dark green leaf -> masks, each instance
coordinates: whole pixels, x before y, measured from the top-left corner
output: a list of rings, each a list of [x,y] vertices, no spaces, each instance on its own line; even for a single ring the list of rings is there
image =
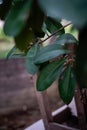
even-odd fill
[[[31,41],[32,43],[33,37],[34,39],[34,34],[32,30],[30,30],[32,29],[28,27],[28,25],[26,25],[26,27],[20,32],[22,33],[18,33],[20,34],[15,37],[15,41],[17,48],[18,48],[22,51],[28,52],[27,51],[29,47]]]
[[[83,25],[87,22],[87,0],[43,0],[45,1],[41,0],[38,0],[41,6],[48,16],[55,17],[53,18],[58,18],[62,19],[60,18],[66,19],[73,22],[75,24],[79,25],[79,27]]]
[[[26,58],[26,67],[27,71],[31,74],[34,74],[38,71],[39,65],[35,65],[34,62],[35,59],[38,51],[40,47],[39,44],[35,44],[35,45],[31,47],[31,48],[28,52]]]
[[[71,101],[74,95],[75,85],[75,78],[72,72],[72,69],[70,65],[69,64],[62,74],[60,79],[59,80],[59,87],[58,85],[59,89],[59,92],[61,97],[66,104],[69,104]]]
[[[44,37],[45,34],[42,29],[43,24],[44,20],[44,16],[45,18],[44,14],[38,4],[37,0],[34,0],[33,3],[30,15],[29,20],[28,22],[30,26],[33,30],[36,37]]]
[[[27,20],[29,16],[29,12],[32,4],[32,0],[19,0],[21,1],[17,1],[12,4],[12,7],[7,16],[5,21],[4,30],[5,33],[10,36],[17,36],[24,27],[26,24],[26,20]]]
[[[49,17],[47,17],[46,21],[45,21],[47,29],[50,33],[54,33],[54,32],[62,27],[63,27],[61,23],[59,21]],[[64,34],[65,32],[63,28],[59,33],[60,34]]]
[[[55,61],[54,61],[50,63],[45,67],[42,69],[38,77],[37,82],[37,89],[38,91],[42,91],[48,88],[49,86],[50,88],[50,86],[54,81],[57,77],[57,75],[58,77],[63,67],[63,65],[65,61],[65,59],[60,59]]]

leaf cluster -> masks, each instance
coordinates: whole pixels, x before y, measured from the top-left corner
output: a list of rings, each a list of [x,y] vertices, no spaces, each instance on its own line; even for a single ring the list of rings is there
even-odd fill
[[[8,54],[7,58],[24,57],[25,57],[26,61],[26,68],[28,72],[34,75],[35,74],[39,71],[39,75],[37,79],[37,90],[39,91],[43,91],[50,87],[50,86],[58,77],[58,87],[60,94],[61,97],[66,104],[70,103],[74,95],[75,87],[75,76],[74,72],[75,64],[75,58],[76,56],[71,46],[76,46],[77,48],[78,43],[77,39],[72,35],[69,33],[65,33],[65,30],[61,22],[61,19],[64,18],[70,20],[78,28],[82,27],[85,23],[87,20],[87,16],[83,13],[87,10],[86,7],[87,3],[86,0],[81,1],[77,0],[78,1],[72,0],[74,1],[64,0],[47,0],[41,1],[43,0],[3,0],[2,4],[0,4],[0,18],[4,20],[5,21],[4,26],[4,31],[6,35],[11,36],[13,37],[15,41],[15,45],[12,49]],[[48,44],[46,41],[51,38],[51,39],[52,44]],[[82,14],[82,19],[80,18],[81,16],[80,14]],[[45,41],[47,45],[45,47]],[[83,7],[82,5],[84,5],[84,9]]]

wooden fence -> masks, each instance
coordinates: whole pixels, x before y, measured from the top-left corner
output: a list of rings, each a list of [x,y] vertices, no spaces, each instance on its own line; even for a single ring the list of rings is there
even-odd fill
[[[0,114],[5,114],[15,110],[19,110],[23,108],[30,107],[28,106],[34,107],[36,105],[35,102],[36,99],[35,94],[34,86],[32,78],[27,72],[25,68],[25,60],[23,59],[12,59],[8,60],[2,59],[0,61]],[[34,103],[31,102],[35,101],[34,102]]]

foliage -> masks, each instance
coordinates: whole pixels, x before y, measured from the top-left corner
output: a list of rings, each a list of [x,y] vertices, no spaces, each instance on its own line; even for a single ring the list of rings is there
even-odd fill
[[[66,33],[65,32],[65,27],[69,25],[69,24],[63,27],[63,26],[61,22],[62,17],[64,19],[70,20],[73,24],[73,28],[75,26],[80,33],[80,29],[82,30],[85,25],[86,25],[87,19],[87,14],[86,16],[87,8],[87,1],[85,0],[70,0],[72,1],[66,0],[43,0],[45,1],[39,0],[10,0],[8,4],[9,4],[8,8],[4,9],[8,1],[4,0],[3,1],[3,2],[0,6],[0,17],[5,20],[4,28],[4,32],[8,35],[14,37],[16,47],[15,47],[9,52],[8,57],[14,57],[16,56],[14,52],[17,48],[23,52],[19,51],[19,55],[17,56],[25,56],[26,58],[26,68],[28,72],[32,74],[36,74],[39,70],[39,75],[37,81],[37,89],[38,91],[42,91],[48,88],[54,81],[57,77],[58,77],[59,86],[58,86],[60,94],[61,97],[66,104],[70,103],[74,95],[75,85],[75,78],[79,80],[78,72],[82,71],[84,70],[84,66],[87,66],[87,61],[85,55],[85,62],[82,63],[81,68],[79,65],[79,71],[78,69],[78,65],[84,57],[81,54],[79,58],[79,53],[82,54],[81,51],[72,50],[75,48],[78,48],[79,44],[78,45],[78,41],[72,34]],[[54,38],[53,39],[52,43],[46,46],[43,46],[43,43],[50,39],[50,38]],[[86,86],[87,83],[81,82]],[[81,38],[81,46],[83,41]],[[85,45],[85,51],[87,47]],[[85,36],[84,41],[84,43],[86,38]],[[43,38],[44,40],[41,39]]]
[[[87,20],[87,14],[86,16],[87,8],[87,0],[53,0],[49,1],[51,0],[47,0],[41,1],[43,0],[38,0],[39,2],[39,3],[45,12],[46,13],[50,16],[54,18],[58,18],[62,19],[60,18],[66,19],[73,22],[75,25],[80,26],[84,26],[82,25],[86,24]]]

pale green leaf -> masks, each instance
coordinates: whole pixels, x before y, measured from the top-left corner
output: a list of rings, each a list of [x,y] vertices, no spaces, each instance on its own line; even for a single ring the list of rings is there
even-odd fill
[[[87,23],[87,0],[43,0],[45,1],[41,0],[37,0],[39,1],[39,3],[45,12],[47,14],[49,14],[47,15],[57,19],[58,18],[66,19],[73,22],[75,24],[80,27]]]
[[[26,67],[27,71],[31,74],[35,74],[38,70],[39,69],[39,65],[35,65],[34,62],[37,55],[37,53],[40,48],[39,44],[35,44],[35,46],[34,44],[28,52],[26,56]]]
[[[70,44],[68,43],[73,44],[71,43],[75,44],[73,43],[77,44],[78,42],[76,38],[71,34],[69,33],[65,33],[67,34],[63,34],[58,38],[56,39],[55,43],[58,44],[64,45],[65,44]]]
[[[61,55],[65,54],[70,53],[70,50],[63,49],[63,46],[62,46],[58,44],[53,44],[49,45],[40,49],[37,54],[37,56],[34,62],[36,63],[34,64],[39,64],[50,60]]]
[[[37,56],[37,57],[34,62],[37,64],[39,64],[50,60],[61,55],[70,53],[70,50],[66,50],[62,49],[63,50],[54,50],[43,53],[41,55]]]
[[[8,53],[6,58],[8,59],[13,58],[17,58],[24,57],[25,56],[24,52],[22,52],[18,49],[17,49],[15,45]]]

